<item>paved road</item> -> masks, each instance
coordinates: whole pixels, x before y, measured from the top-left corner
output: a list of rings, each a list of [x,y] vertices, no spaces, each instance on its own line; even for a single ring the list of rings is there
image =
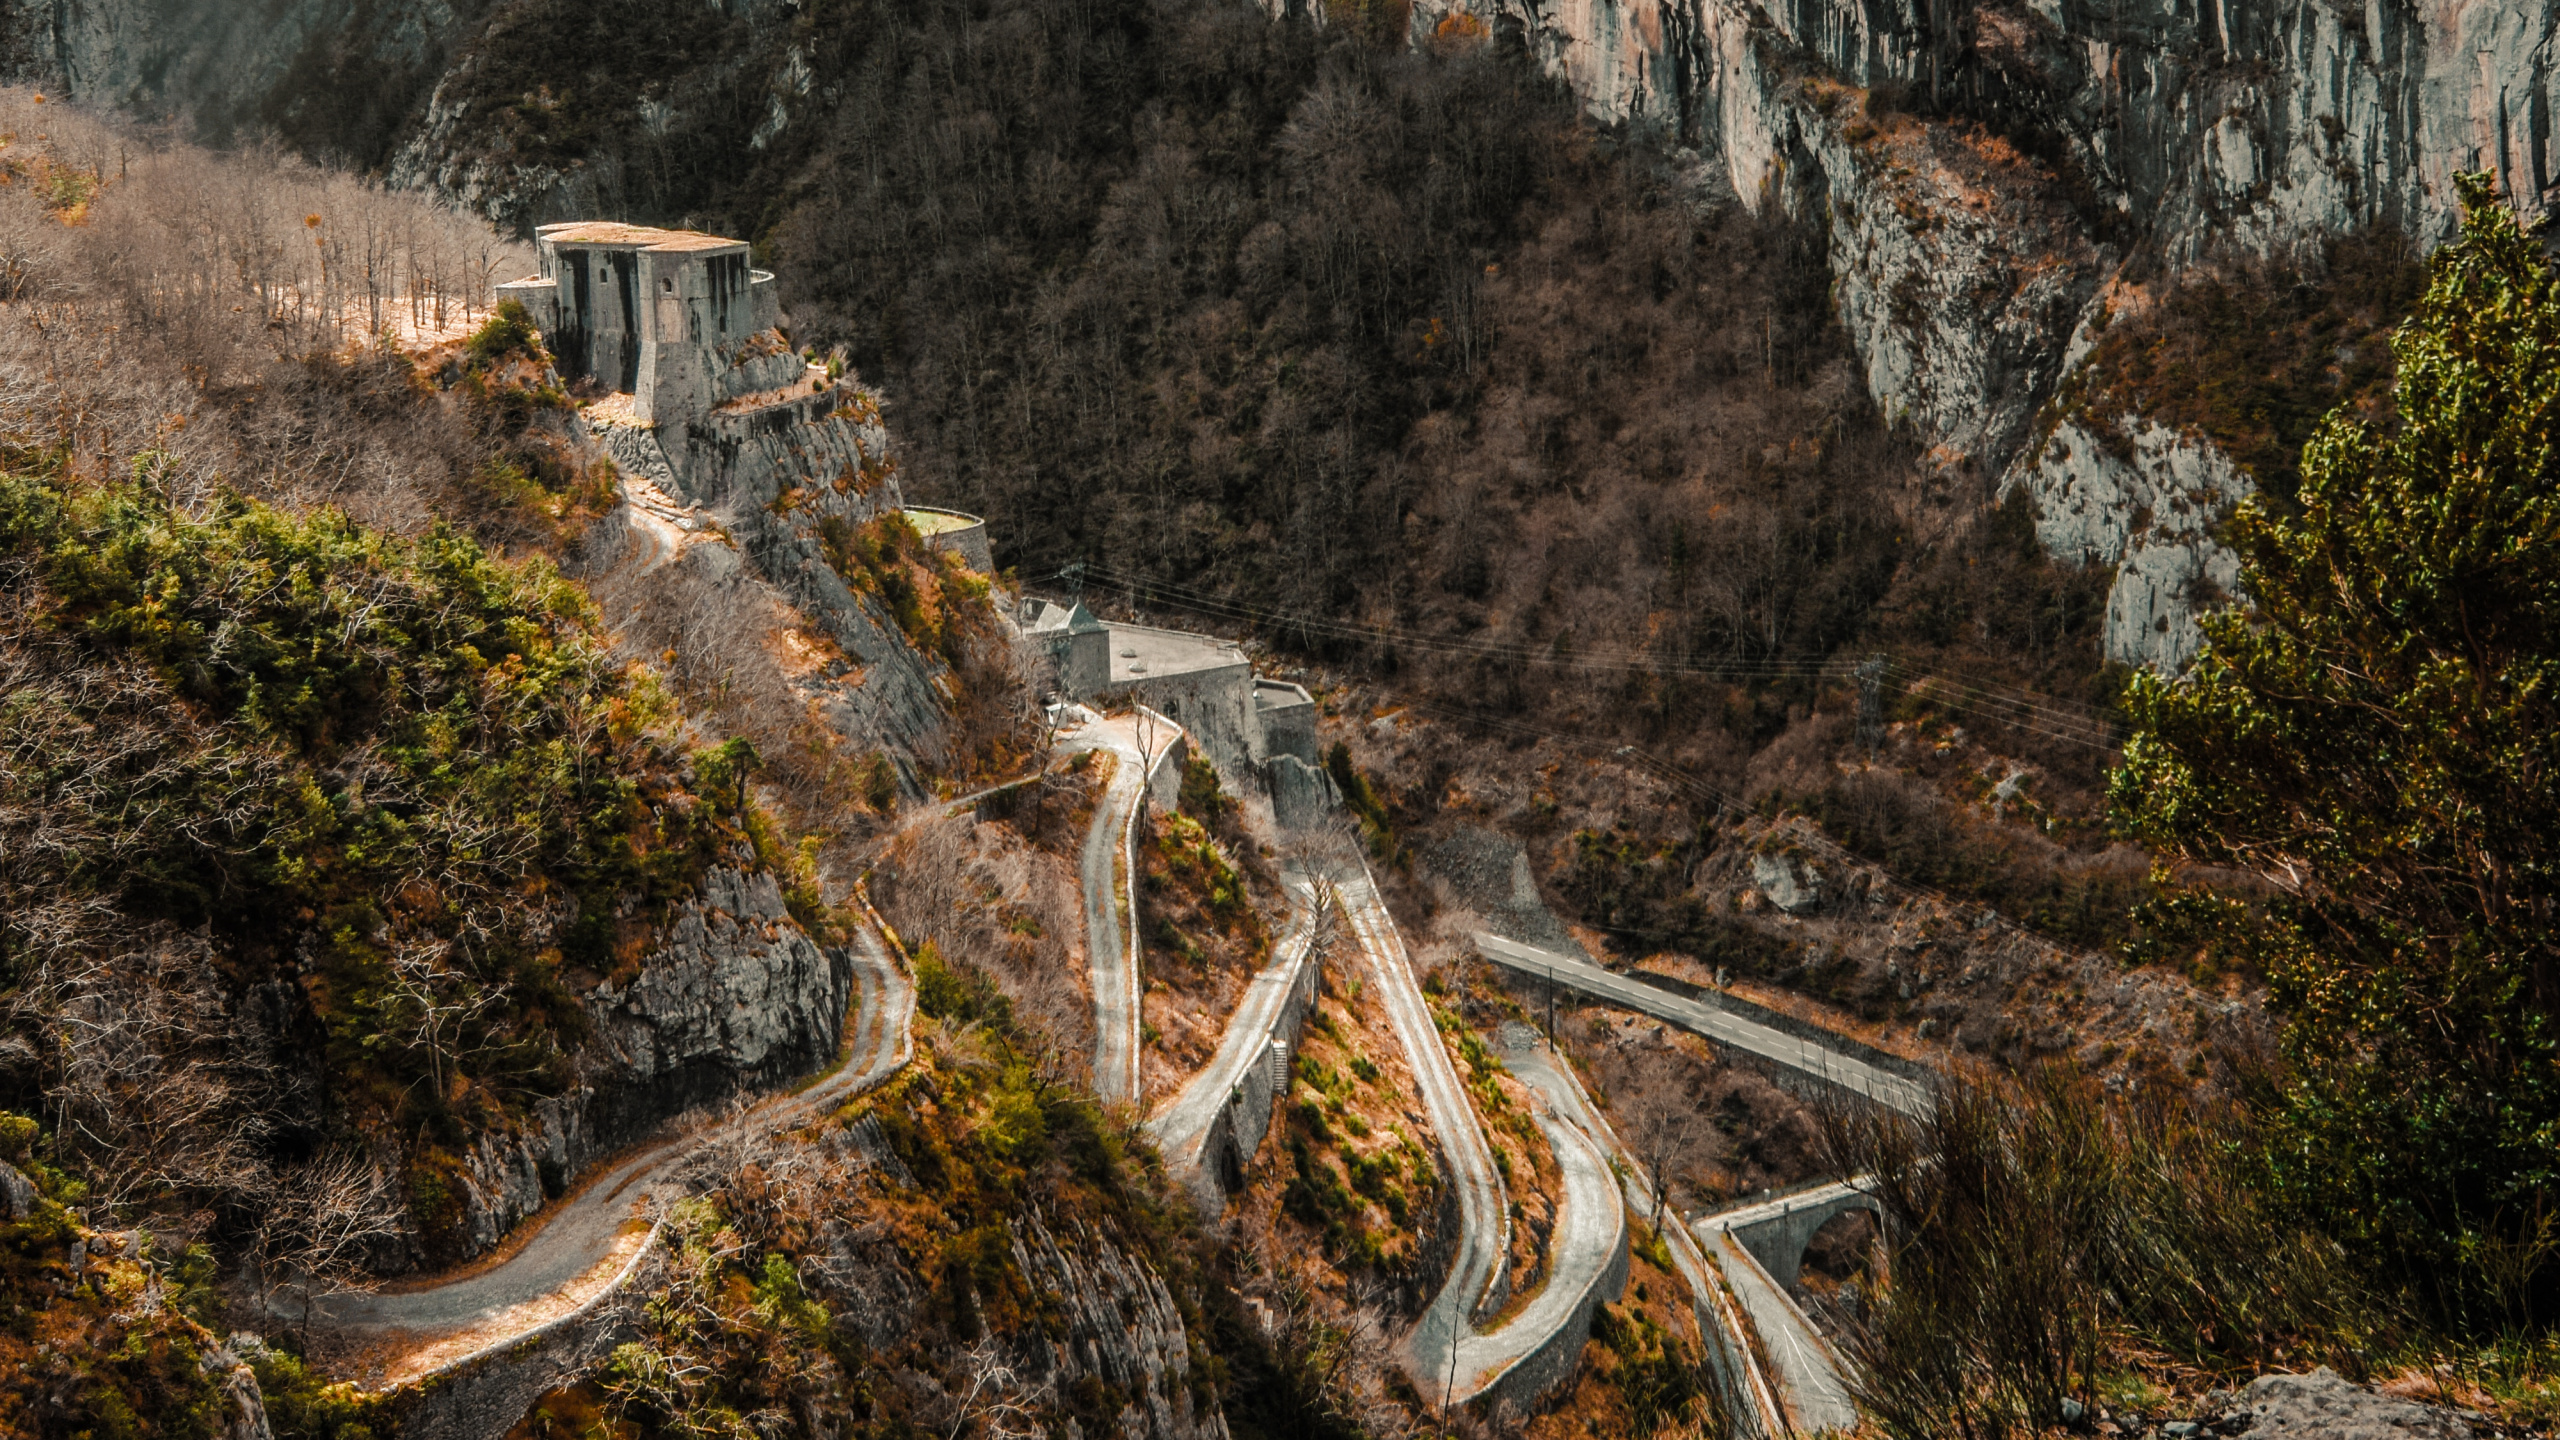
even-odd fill
[[[1143,989],[1132,887],[1135,878],[1134,829],[1147,763],[1135,717],[1093,717],[1059,739],[1060,748],[1102,750],[1116,757],[1116,767],[1084,840],[1080,863],[1090,977],[1096,1015],[1095,1092],[1106,1101],[1138,1103]]]
[[[1312,953],[1319,903],[1318,882],[1297,868],[1294,861],[1283,861],[1282,884],[1289,903],[1289,923],[1275,951],[1275,962],[1256,975],[1226,1026],[1219,1048],[1208,1065],[1145,1122],[1168,1166],[1180,1173],[1197,1167],[1207,1133],[1250,1067],[1267,1062],[1269,1034],[1289,994],[1297,987]]]
[[[1837,1357],[1796,1303],[1777,1285],[1724,1224],[1722,1215],[1693,1221],[1697,1236],[1716,1255],[1724,1274],[1758,1334],[1796,1432],[1809,1435],[1857,1430],[1860,1415],[1844,1384]]]
[[[1901,1075],[1790,1034],[1613,973],[1578,958],[1541,950],[1489,934],[1478,934],[1475,939],[1486,958],[1524,975],[1545,979],[1613,1004],[1675,1023],[1714,1042],[1764,1058],[1835,1087],[1863,1095],[1908,1116],[1928,1115],[1933,1100],[1927,1088]]]
[[[1781,1434],[1788,1424],[1776,1382],[1765,1373],[1742,1331],[1740,1317],[1732,1312],[1733,1302],[1716,1286],[1714,1274],[1697,1242],[1675,1216],[1661,1231],[1676,1268],[1688,1286],[1701,1334],[1719,1336],[1721,1352],[1714,1360],[1726,1373],[1727,1384],[1740,1391],[1752,1414],[1738,1418],[1737,1433],[1744,1436]],[[1631,1212],[1643,1223],[1652,1224],[1652,1198],[1642,1180],[1643,1168],[1593,1102],[1569,1064],[1550,1062],[1548,1069],[1565,1091],[1567,1113],[1617,1160],[1621,1192]]]
[[[614,1283],[619,1267],[608,1264],[652,1196],[667,1187],[686,1158],[717,1131],[700,1130],[666,1139],[599,1174],[527,1224],[531,1233],[504,1262],[437,1284],[390,1293],[334,1295],[315,1305],[313,1328],[356,1337],[399,1333],[403,1340],[422,1344],[503,1320],[509,1311],[553,1301],[573,1305]],[[803,1090],[770,1096],[733,1123],[774,1128],[800,1122],[873,1087],[902,1067],[909,1056],[913,987],[880,935],[867,925],[857,930],[852,950],[857,985],[846,1061]],[[550,1316],[548,1311],[511,1330],[504,1326],[472,1339],[487,1341],[472,1353],[508,1343]],[[299,1306],[287,1300],[279,1309],[298,1318]]]
[[[1564,1194],[1550,1243],[1550,1267],[1545,1283],[1511,1320],[1492,1332],[1467,1334],[1457,1343],[1455,1398],[1462,1401],[1487,1387],[1593,1305],[1617,1298],[1617,1292],[1593,1295],[1604,1274],[1621,1258],[1628,1242],[1625,1210],[1606,1153],[1587,1122],[1576,1086],[1562,1075],[1534,1031],[1524,1026],[1506,1026],[1500,1053],[1505,1064],[1546,1102],[1532,1114],[1551,1145],[1562,1173]]]
[[[1434,1403],[1452,1387],[1453,1360],[1466,1365],[1458,1346],[1473,1333],[1473,1317],[1497,1278],[1504,1248],[1505,1200],[1490,1152],[1384,904],[1365,868],[1337,883],[1345,917],[1369,962],[1378,994],[1415,1077],[1424,1107],[1441,1147],[1460,1206],[1460,1235],[1445,1283],[1405,1343],[1402,1359],[1423,1395]]]

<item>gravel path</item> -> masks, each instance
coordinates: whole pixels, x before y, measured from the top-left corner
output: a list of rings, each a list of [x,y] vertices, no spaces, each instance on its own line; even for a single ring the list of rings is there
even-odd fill
[[[429,1366],[426,1374],[507,1343],[613,1283],[652,1198],[668,1191],[678,1169],[695,1148],[718,1132],[707,1129],[669,1137],[589,1178],[562,1200],[527,1222],[514,1251],[501,1262],[436,1283],[389,1293],[332,1295],[315,1302],[314,1331],[354,1337],[395,1336],[403,1350],[460,1351]],[[911,982],[880,935],[868,924],[857,931],[853,951],[857,995],[848,1023],[849,1056],[841,1065],[805,1090],[768,1097],[733,1123],[774,1129],[808,1119],[878,1084],[903,1067],[908,1057],[914,997]],[[397,1379],[414,1379],[420,1373],[393,1354],[385,1369]],[[278,1316],[299,1319],[299,1301],[280,1299]]]

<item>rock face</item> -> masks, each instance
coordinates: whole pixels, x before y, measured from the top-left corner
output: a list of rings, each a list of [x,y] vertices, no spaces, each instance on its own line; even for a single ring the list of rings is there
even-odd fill
[[[1023,1275],[1061,1310],[1065,1334],[1050,1340],[1040,1370],[1060,1394],[1090,1378],[1120,1401],[1118,1433],[1128,1440],[1224,1440],[1228,1432],[1217,1408],[1196,1409],[1189,1379],[1190,1342],[1178,1308],[1163,1281],[1149,1266],[1076,1222],[1063,1246],[1036,1212],[1013,1223],[1012,1254]]]
[[[2033,422],[2104,316],[2099,284],[2129,261],[2180,266],[2225,246],[2266,256],[2365,227],[2390,225],[2432,246],[2457,226],[2456,171],[2485,168],[2528,217],[2548,211],[2560,176],[2551,141],[2560,11],[2531,0],[2271,0],[2264,4],[2031,0],[1923,5],[1914,0],[1569,0],[1424,0],[1411,11],[1415,39],[1481,28],[1526,50],[1603,119],[1656,129],[1699,149],[1701,176],[1757,212],[1772,207],[1827,228],[1837,304],[1882,410],[1915,430],[1935,468],[2059,502],[2042,528],[2056,555],[2119,568],[2105,644],[2110,658],[2174,668],[2194,653],[2196,605],[2228,587],[2237,570],[2202,532],[2240,483],[2203,443],[2132,428],[2122,442],[2061,435],[2037,444]]]
[[[1770,905],[1787,914],[1804,914],[1820,908],[1822,893],[1819,877],[1795,857],[1783,854],[1753,854],[1751,861],[1753,883]]]
[[[719,1100],[742,1089],[768,1087],[814,1069],[836,1052],[853,985],[849,961],[816,945],[791,918],[772,875],[719,868],[706,876],[700,896],[683,910],[659,949],[626,985],[602,984],[581,999],[596,1032],[581,1057],[581,1084],[568,1095],[540,1102],[527,1129],[515,1134],[484,1133],[464,1158],[464,1225],[469,1253],[483,1252],[563,1188],[586,1164],[687,1108]]]
[[[732,606],[751,607],[766,594],[823,631],[859,669],[848,675],[803,677],[803,686],[850,749],[875,749],[895,762],[907,794],[924,794],[916,762],[935,758],[946,734],[947,670],[937,658],[920,653],[872,598],[855,592],[825,557],[828,526],[858,526],[904,506],[876,405],[850,385],[742,412],[718,412],[700,422],[650,427],[604,422],[594,428],[625,477],[676,502],[697,507],[734,543],[690,545],[678,563],[696,568]]]
[[[414,97],[433,85],[478,6],[438,0],[280,0],[259,6],[256,23],[244,24],[235,8],[184,0],[65,0],[47,5],[11,5],[0,11],[0,63],[16,75],[59,87],[78,99],[124,108],[151,119],[176,118],[218,142],[247,127],[279,128],[296,140],[317,139],[367,165],[375,162]]]
[[[2097,433],[2077,421],[2066,421],[2019,460],[2009,482],[2025,488],[2036,502],[2038,539],[2058,558],[2117,567],[2104,630],[2105,659],[2173,671],[2182,668],[2202,644],[2196,611],[2238,589],[2239,559],[2212,538],[2209,531],[2250,488],[2247,481],[2215,447],[2147,421],[2127,421]]]

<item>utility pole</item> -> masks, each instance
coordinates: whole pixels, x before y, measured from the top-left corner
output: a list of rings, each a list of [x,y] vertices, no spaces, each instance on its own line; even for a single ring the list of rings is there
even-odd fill
[[[1549,966],[1547,972],[1547,1037],[1551,1050],[1555,1045],[1555,1029],[1554,1020],[1555,998],[1555,981],[1553,967]]]
[[[1858,666],[1854,672],[1859,683],[1857,740],[1872,761],[1883,740],[1881,685],[1888,662],[1883,654],[1874,654]]]

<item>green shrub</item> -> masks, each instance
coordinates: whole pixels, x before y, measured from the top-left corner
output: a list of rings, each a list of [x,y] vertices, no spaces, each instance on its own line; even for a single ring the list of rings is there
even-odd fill
[[[506,563],[447,527],[406,539],[367,529],[330,510],[294,515],[232,496],[184,513],[142,480],[93,486],[25,474],[0,476],[0,579],[35,621],[11,641],[32,668],[0,705],[0,743],[34,761],[0,769],[0,956],[21,957],[74,938],[26,930],[31,898],[94,893],[122,917],[209,928],[238,965],[297,985],[318,1021],[321,1056],[348,1118],[460,1145],[458,1097],[503,1111],[569,1083],[566,1048],[583,1038],[583,1015],[559,978],[566,962],[610,972],[635,959],[678,901],[741,839],[742,758],[724,749],[697,767],[657,738],[667,710],[653,687],[608,658],[585,595],[542,562]],[[26,848],[12,829],[39,815],[91,838],[82,850]],[[422,1023],[430,1003],[461,1017],[439,1028]],[[425,970],[393,963],[422,953],[445,957]]]
[[[504,359],[519,356],[538,360],[542,358],[540,339],[529,312],[519,300],[502,300],[487,321],[466,342],[466,352],[473,367],[484,370]]]
[[[2458,1334],[2560,1323],[2560,1256],[2550,1220],[2560,1116],[2560,1035],[2554,1029],[2553,914],[2560,909],[2560,770],[2552,763],[2560,713],[2560,509],[2552,484],[2560,430],[2560,286],[2544,247],[2495,196],[2488,176],[2463,176],[2463,235],[2430,257],[2428,290],[2396,340],[2395,423],[2378,427],[2342,406],[2305,450],[2295,504],[2244,502],[2229,528],[2251,605],[2206,619],[2207,648],[2179,680],[2137,676],[2126,699],[2136,724],[2110,797],[2131,834],[2201,873],[2257,877],[2257,893],[2226,884],[2178,890],[2161,907],[2207,935],[2216,954],[2267,976],[2271,1004],[2284,1018],[2285,1071],[2276,1080],[2272,1182],[2321,1217],[2337,1238],[2400,1277]]]

